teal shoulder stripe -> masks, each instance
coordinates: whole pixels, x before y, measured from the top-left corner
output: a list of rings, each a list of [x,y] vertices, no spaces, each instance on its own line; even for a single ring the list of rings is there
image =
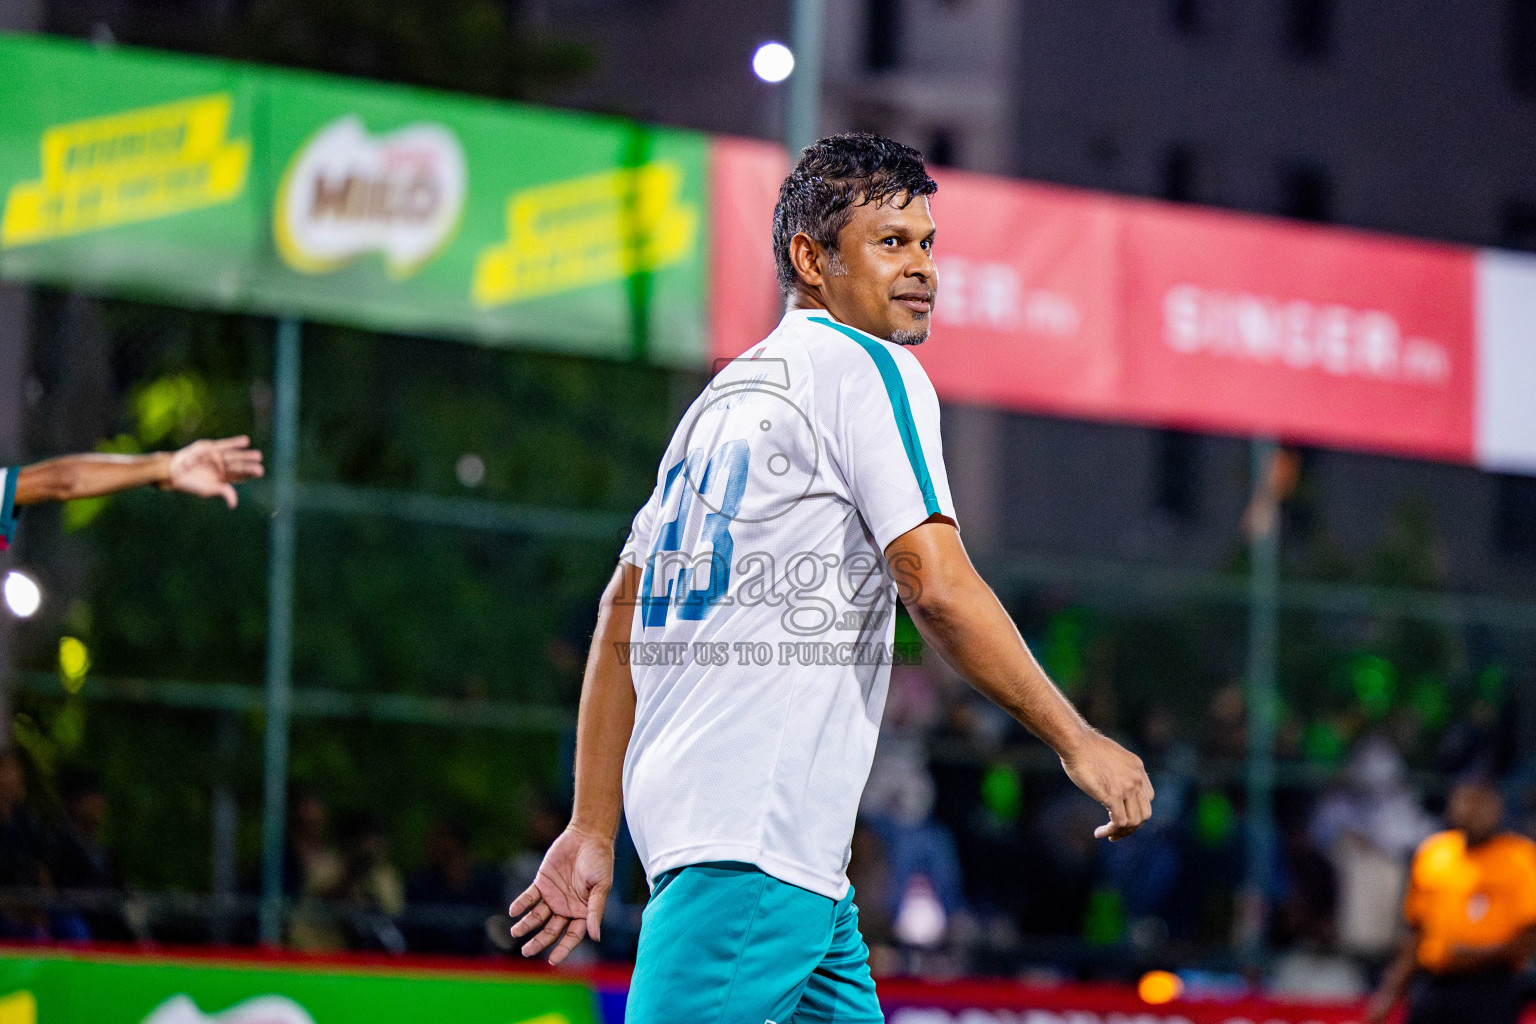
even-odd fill
[[[4,469],[3,499],[0,499],[0,537],[7,547],[14,538],[16,523],[16,514],[14,499],[17,479],[21,466]]]
[[[942,515],[931,481],[904,382],[894,360],[881,344],[856,330],[823,317],[809,317],[810,321],[833,329],[859,344],[874,362],[885,387],[908,460],[924,499],[928,515]]]

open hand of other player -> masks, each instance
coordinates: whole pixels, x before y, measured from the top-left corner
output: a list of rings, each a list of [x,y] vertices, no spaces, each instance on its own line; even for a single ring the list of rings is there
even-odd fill
[[[261,451],[250,448],[250,440],[245,435],[221,439],[196,441],[171,454],[165,488],[202,497],[222,497],[230,508],[236,508],[238,498],[233,484],[261,477],[264,471]]]

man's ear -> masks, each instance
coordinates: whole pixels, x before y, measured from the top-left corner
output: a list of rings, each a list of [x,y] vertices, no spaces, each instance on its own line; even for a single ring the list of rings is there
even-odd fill
[[[809,286],[819,288],[823,284],[825,271],[825,253],[821,246],[802,231],[792,237],[789,244],[791,263],[802,283]]]

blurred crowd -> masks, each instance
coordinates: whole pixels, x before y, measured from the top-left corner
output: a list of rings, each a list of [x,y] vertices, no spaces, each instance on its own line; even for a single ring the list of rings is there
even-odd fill
[[[1242,761],[1248,749],[1245,701],[1239,685],[1218,688],[1188,738],[1168,707],[1153,702],[1123,721],[1108,688],[1077,695],[1092,724],[1127,741],[1145,759],[1156,790],[1153,819],[1133,837],[1111,845],[1092,838],[1106,813],[1070,786],[1047,748],[1029,738],[1011,719],[937,668],[896,668],[875,765],[863,801],[850,870],[875,973],[1022,975],[1040,978],[1124,978],[1154,967],[1197,967],[1239,983],[1263,962],[1268,986],[1280,995],[1355,996],[1366,992],[1403,939],[1402,902],[1412,853],[1426,837],[1445,827],[1439,815],[1447,789],[1458,779],[1496,780],[1507,793],[1511,829],[1536,835],[1532,781],[1515,772],[1508,716],[1484,700],[1435,735],[1388,717],[1349,723],[1353,734],[1333,765],[1309,762],[1281,736],[1276,746],[1283,770],[1274,797],[1274,829],[1268,849],[1251,856]],[[1408,754],[1426,767],[1410,772]]]
[[[539,858],[531,849],[518,852],[497,866],[473,853],[474,825],[446,818],[431,823],[423,864],[405,873],[391,856],[386,819],[368,811],[332,817],[325,801],[315,793],[298,787],[291,794],[281,881],[286,903],[285,943],[295,951],[319,953],[354,951],[439,954],[473,957],[510,949],[505,910],[513,894],[531,882]],[[72,943],[252,943],[256,942],[259,880],[253,871],[240,892],[214,897],[141,892],[119,871],[104,835],[108,806],[99,774],[82,770],[62,772],[55,815],[41,816],[28,796],[25,756],[12,749],[0,753],[0,940]],[[528,814],[529,843],[542,849],[564,826],[564,810],[544,800]]]
[[[1436,737],[1431,772],[1410,773],[1403,747],[1417,740],[1383,722],[1358,730],[1341,762],[1317,780],[1283,780],[1275,795],[1275,830],[1261,878],[1252,875],[1241,766],[1248,739],[1241,688],[1216,690],[1195,735],[1186,738],[1175,715],[1158,703],[1140,709],[1126,730],[1109,695],[1079,694],[1087,718],[1106,732],[1121,732],[1146,761],[1156,789],[1153,820],[1135,836],[1113,845],[1092,838],[1105,813],[1072,787],[1047,751],[1003,713],[933,665],[896,667],[873,771],[862,802],[849,870],[875,974],[1115,978],[1155,966],[1195,967],[1240,978],[1260,949],[1270,988],[1286,994],[1357,995],[1366,991],[1401,939],[1401,906],[1411,854],[1422,840],[1443,826],[1436,815],[1446,786],[1457,777],[1498,778],[1508,795],[1512,829],[1536,834],[1536,782],[1513,773],[1497,710],[1479,705]],[[296,951],[448,954],[461,957],[514,955],[504,908],[533,879],[542,852],[563,827],[569,809],[556,794],[528,799],[521,846],[490,859],[477,855],[494,841],[472,821],[442,818],[427,828],[421,861],[408,870],[396,862],[389,839],[398,825],[377,812],[332,813],[323,794],[299,787],[290,792],[282,884],[286,899],[285,942]],[[0,753],[0,938],[60,942],[255,942],[258,883],[253,870],[240,894],[171,909],[125,884],[104,836],[109,809],[98,775],[61,771],[54,813],[44,818],[29,800],[23,754]],[[601,945],[581,956],[622,962],[632,957],[647,888],[624,830]]]
[[[61,812],[57,820],[47,824],[31,811],[22,757],[13,749],[0,752],[0,893],[0,939],[84,941],[95,939],[120,939],[128,937],[114,902],[60,898],[62,893],[109,893],[122,890],[123,881],[101,836],[107,806],[99,777],[86,771],[66,773],[59,784]]]

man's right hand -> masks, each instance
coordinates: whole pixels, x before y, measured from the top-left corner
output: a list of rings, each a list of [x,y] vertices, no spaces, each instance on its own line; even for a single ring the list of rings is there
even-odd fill
[[[533,884],[509,906],[509,915],[515,920],[510,933],[515,938],[522,938],[539,929],[521,948],[523,956],[535,956],[554,944],[549,963],[556,966],[564,961],[586,935],[600,940],[600,925],[607,896],[612,886],[614,850],[612,841],[584,834],[568,826],[547,851]]]
[[[1132,834],[1149,817],[1153,790],[1140,759],[1113,741],[1091,729],[1033,659],[1009,614],[973,568],[954,524],[942,515],[934,516],[890,542],[885,553],[903,603],[921,634],[955,671],[1056,751],[1071,781],[1109,811],[1110,821],[1094,831],[1096,837],[1116,840]]]
[[[171,454],[168,465],[168,476],[162,487],[202,497],[221,497],[231,509],[237,507],[238,497],[232,484],[262,477],[264,473],[261,451],[250,448],[249,437],[238,436],[216,440],[198,440]]]
[[[1095,837],[1116,841],[1133,833],[1150,817],[1153,788],[1140,758],[1102,734],[1089,730],[1079,744],[1060,758],[1070,779],[1085,793],[1107,809],[1111,820],[1095,829]]]

